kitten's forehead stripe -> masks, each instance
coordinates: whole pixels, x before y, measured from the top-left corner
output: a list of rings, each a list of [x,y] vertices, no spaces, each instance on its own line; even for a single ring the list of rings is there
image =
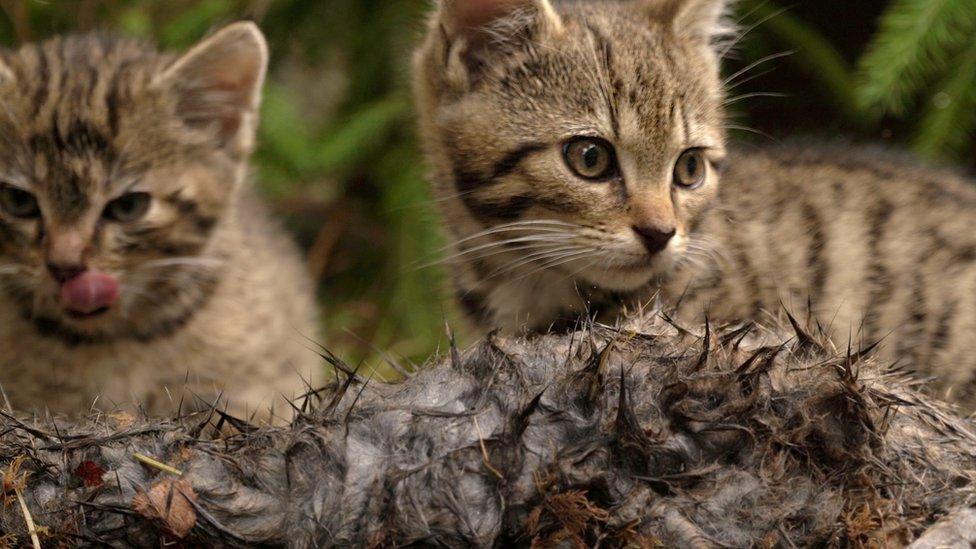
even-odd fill
[[[35,78],[37,83],[37,87],[33,96],[31,117],[36,117],[45,103],[48,95],[49,71],[47,56],[42,44],[37,44],[34,48],[34,55],[36,56],[38,64]]]
[[[597,58],[602,65],[597,67],[597,78],[600,85],[600,91],[606,105],[610,123],[614,138],[620,138],[620,127],[617,102],[623,87],[622,81],[615,75],[612,46],[610,41],[604,34],[591,24],[587,23],[586,27],[596,49]]]

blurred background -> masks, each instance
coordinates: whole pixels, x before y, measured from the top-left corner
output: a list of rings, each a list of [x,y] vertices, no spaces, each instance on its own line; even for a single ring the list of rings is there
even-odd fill
[[[308,253],[311,271],[318,281],[325,322],[322,342],[352,364],[363,363],[384,377],[393,375],[385,360],[419,364],[446,343],[445,323],[460,327],[442,271],[437,267],[421,267],[441,255],[436,210],[424,182],[424,165],[416,147],[409,91],[409,57],[430,3],[425,0],[0,0],[0,44],[10,47],[57,33],[101,29],[147,38],[166,48],[186,48],[217,26],[246,17],[261,23],[272,48],[272,66],[266,91],[259,150],[255,160],[257,182]],[[737,142],[757,147],[788,135],[838,135],[910,149],[925,159],[972,169],[976,164],[976,0],[826,0],[786,2],[738,0],[733,16],[743,32],[725,56]]]

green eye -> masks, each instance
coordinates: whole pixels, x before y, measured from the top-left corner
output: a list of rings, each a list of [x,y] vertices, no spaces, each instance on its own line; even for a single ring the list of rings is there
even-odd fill
[[[690,189],[695,189],[701,186],[705,181],[707,174],[707,160],[702,149],[689,149],[680,156],[675,166],[674,173],[674,184],[680,187]]]
[[[103,217],[112,221],[123,223],[133,222],[138,220],[145,216],[148,211],[151,204],[151,197],[148,193],[140,192],[135,192],[124,195],[110,202],[106,207],[104,211]]]
[[[0,183],[0,208],[6,213],[14,217],[24,219],[32,219],[40,216],[40,211],[38,203],[35,197],[31,193],[10,185]]]
[[[571,140],[564,147],[564,159],[571,170],[581,178],[593,181],[599,181],[608,179],[617,176],[619,171],[613,146],[605,140],[589,137],[583,137]]]

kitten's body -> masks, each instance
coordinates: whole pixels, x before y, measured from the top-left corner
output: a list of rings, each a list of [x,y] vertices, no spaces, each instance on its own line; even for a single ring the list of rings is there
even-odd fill
[[[423,136],[453,247],[451,253],[459,301],[472,319],[485,328],[544,330],[590,312],[611,318],[623,308],[643,306],[659,296],[665,309],[680,304],[681,317],[688,322],[742,320],[780,313],[784,306],[802,319],[810,313],[840,346],[870,344],[882,339],[885,356],[939,377],[939,383],[972,400],[976,361],[968,343],[976,322],[976,191],[971,183],[947,172],[922,168],[881,151],[812,145],[772,147],[766,152],[735,151],[725,155],[723,97],[713,42],[723,4],[720,0],[637,0],[618,2],[567,2],[540,0],[457,0],[443,3],[416,61],[416,88]],[[582,157],[571,156],[579,136],[610,148],[620,169],[592,179],[578,171]],[[682,159],[695,150],[695,159],[709,168],[693,187],[677,184]]]
[[[182,59],[156,52],[140,43],[98,36],[57,38],[4,55],[0,92],[7,108],[0,117],[5,140],[0,149],[0,193],[6,207],[0,212],[0,384],[16,409],[70,413],[86,412],[95,401],[100,409],[146,410],[160,415],[199,408],[222,393],[233,414],[254,413],[265,419],[272,405],[284,418],[290,415],[282,398],[299,396],[315,380],[322,365],[304,338],[316,336],[313,290],[294,246],[253,195],[245,180],[266,56],[263,38],[252,24],[237,24],[222,30]],[[86,277],[92,293],[117,280],[118,298],[67,294],[71,277]],[[134,192],[150,196],[144,213],[112,205]],[[104,299],[106,307],[85,315],[69,310],[73,298],[87,314],[85,298]],[[26,196],[33,197],[35,208],[23,216],[19,210]]]

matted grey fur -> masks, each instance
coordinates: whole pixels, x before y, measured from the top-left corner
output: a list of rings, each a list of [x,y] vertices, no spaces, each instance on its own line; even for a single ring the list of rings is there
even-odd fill
[[[571,335],[515,339],[492,337],[464,353],[452,348],[451,355],[399,384],[370,383],[353,373],[315,396],[315,411],[306,409],[289,429],[256,429],[216,411],[211,417],[121,426],[102,416],[82,425],[3,417],[0,453],[7,469],[6,496],[25,500],[33,518],[45,527],[43,542],[154,546],[162,539],[211,546],[273,545],[299,547],[420,545],[449,547],[530,545],[718,547],[840,545],[872,546],[905,544],[952,511],[976,501],[973,425],[921,395],[902,373],[887,370],[866,351],[825,349],[821,337],[798,328],[770,332],[756,325],[680,328],[656,316],[617,327],[593,325]],[[25,515],[16,503],[2,507],[0,529],[25,542]],[[136,452],[182,470],[181,478],[134,460]],[[237,427],[242,433],[213,441],[213,423]],[[324,352],[343,371],[348,367]]]

